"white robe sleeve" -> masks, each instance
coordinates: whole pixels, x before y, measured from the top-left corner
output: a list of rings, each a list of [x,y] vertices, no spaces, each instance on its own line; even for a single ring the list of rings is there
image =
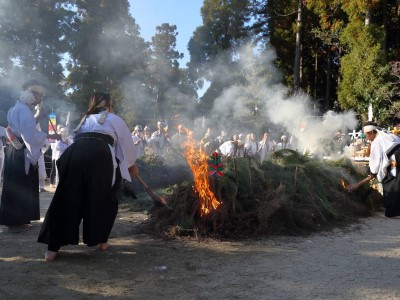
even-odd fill
[[[371,150],[369,158],[369,167],[372,174],[376,174],[378,181],[381,182],[384,178],[386,175],[386,170],[390,163],[390,162],[386,154],[383,150],[381,146],[378,142],[374,143],[374,141],[371,145]]]
[[[0,137],[6,137],[7,136],[6,133],[5,128],[1,126],[0,127]]]
[[[36,165],[41,154],[41,149],[44,145],[47,137],[47,134],[37,129],[36,125],[36,121],[31,112],[26,110],[21,110],[19,118],[20,122],[19,131],[28,151],[25,151],[27,157],[32,165]]]
[[[115,153],[116,157],[120,162],[120,167],[121,175],[126,181],[131,181],[131,178],[128,169],[131,166],[135,164],[137,158],[135,149],[131,134],[125,122],[118,116],[114,115],[115,117],[109,118],[114,127],[117,136],[115,148]]]

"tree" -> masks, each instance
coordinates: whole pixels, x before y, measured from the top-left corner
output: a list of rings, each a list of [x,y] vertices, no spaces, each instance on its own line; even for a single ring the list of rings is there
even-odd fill
[[[342,52],[343,47],[340,41],[340,35],[347,20],[347,16],[341,8],[340,0],[327,1],[317,0],[305,0],[307,8],[312,10],[318,18],[319,22],[319,27],[314,28],[313,33],[316,39],[321,42],[316,43],[314,55],[315,55],[316,66],[317,66],[319,55],[325,61],[326,79],[325,83],[324,108],[327,110],[337,105],[334,104],[336,97],[335,93],[338,84],[340,83],[339,71]],[[316,79],[314,85],[315,92],[313,97],[317,98],[317,92],[316,92],[319,73],[316,67],[315,72]]]
[[[190,84],[185,70],[180,68],[178,60],[183,57],[183,53],[179,53],[176,49],[176,37],[178,34],[176,25],[171,25],[166,22],[156,27],[156,34],[152,37],[151,48],[151,59],[149,63],[149,69],[150,81],[149,86],[152,91],[154,108],[157,112],[157,117],[164,119],[174,114],[182,113],[188,105],[193,104],[196,93],[193,85]]]
[[[139,34],[139,28],[128,12],[129,4],[127,0],[119,0],[111,1],[101,0],[97,1],[91,0],[73,0],[69,11],[74,12],[74,18],[67,24],[70,29],[66,38],[69,44],[69,59],[66,67],[69,73],[66,82],[66,88],[70,91],[69,95],[74,103],[78,105],[83,112],[86,108],[89,97],[94,91],[109,91],[117,101],[126,96],[120,89],[123,82],[127,79],[137,78],[138,81],[143,80],[143,75],[147,62],[147,45]]]
[[[294,89],[298,89],[300,86],[300,68],[301,48],[302,44],[301,37],[302,22],[303,8],[303,0],[298,0],[297,16],[296,29],[296,35],[295,52],[294,73],[294,81],[293,83]]]
[[[49,93],[62,96],[62,82],[63,78],[62,55],[66,52],[67,44],[64,37],[66,33],[65,28],[62,23],[63,20],[67,20],[71,15],[69,11],[65,9],[64,1],[50,0],[41,1],[39,0],[22,0],[18,1],[0,0],[0,55],[1,69],[0,76],[3,82],[13,83],[18,81],[18,89],[24,80],[31,78],[35,78],[47,84]]]
[[[214,100],[222,91],[225,86],[229,86],[232,80],[225,77],[221,77],[219,73],[215,73],[215,66],[228,66],[235,63],[235,56],[240,46],[244,44],[251,34],[249,24],[251,13],[249,0],[205,0],[201,10],[201,14],[203,21],[203,25],[197,27],[188,45],[188,49],[191,57],[188,66],[190,79],[194,82],[201,85],[203,78],[211,82],[209,89],[204,95],[201,100],[200,107],[202,112],[205,113],[212,108],[212,104]]]
[[[384,35],[381,28],[371,23],[370,12],[373,2],[360,2],[358,6],[350,5],[346,2],[343,6],[350,18],[350,22],[342,33],[341,40],[344,42],[348,49],[347,53],[343,56],[341,64],[341,70],[342,80],[338,92],[338,98],[339,102],[344,109],[354,108],[365,120],[369,104],[372,104],[375,118],[383,122],[390,98],[393,94],[392,84],[390,82],[390,68],[387,63],[385,54],[383,50],[383,39]]]

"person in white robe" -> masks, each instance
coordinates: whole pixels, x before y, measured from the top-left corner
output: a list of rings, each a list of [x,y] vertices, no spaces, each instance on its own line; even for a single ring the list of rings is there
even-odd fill
[[[253,133],[249,133],[248,135],[247,133],[246,140],[244,146],[245,157],[254,157],[257,155],[258,147],[256,140],[255,142],[255,137]]]
[[[386,132],[378,127],[376,123],[369,122],[363,127],[363,131],[366,135],[366,137],[371,143],[371,147],[369,159],[370,176],[361,182],[367,182],[375,178],[382,184],[383,192],[383,202],[385,209],[385,217],[394,217],[400,215],[400,178],[399,174],[400,168],[400,137],[397,136],[389,132]],[[355,189],[358,185],[347,188],[350,190]]]
[[[136,125],[134,129],[134,131],[132,131],[132,141],[133,139],[136,154],[135,154],[137,158],[139,158],[143,156],[144,154],[145,143],[141,125]]]
[[[8,147],[5,156],[3,188],[1,197],[0,214],[0,225],[7,225],[11,231],[23,227],[28,227],[31,221],[40,219],[39,196],[38,169],[38,161],[42,153],[41,150],[47,138],[59,139],[59,135],[49,135],[37,129],[36,124],[36,120],[34,115],[35,107],[41,103],[45,93],[45,88],[35,80],[31,80],[24,84],[19,99],[9,111],[7,116],[8,126],[6,129],[6,133],[11,145]]]
[[[259,142],[258,153],[260,161],[261,162],[270,158],[270,156],[274,149],[274,145],[272,141],[269,138],[269,132],[264,132],[263,137],[263,139]]]
[[[225,142],[220,146],[219,145],[219,149],[222,155],[224,155],[226,158],[233,157],[235,154],[236,147],[235,142],[232,137],[232,139]]]

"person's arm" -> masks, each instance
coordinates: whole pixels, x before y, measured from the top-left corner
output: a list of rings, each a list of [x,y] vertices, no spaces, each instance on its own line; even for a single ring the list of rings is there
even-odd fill
[[[133,166],[132,164],[132,166],[128,168],[129,173],[132,177],[136,177],[139,173],[139,171],[135,163]]]

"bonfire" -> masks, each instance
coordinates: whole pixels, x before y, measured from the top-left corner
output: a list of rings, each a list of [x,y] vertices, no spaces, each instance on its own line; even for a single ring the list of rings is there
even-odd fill
[[[173,192],[166,200],[170,209],[159,205],[153,210],[150,225],[152,229],[169,236],[180,234],[213,235],[232,237],[265,234],[291,234],[304,233],[354,221],[362,216],[366,216],[380,205],[381,195],[368,185],[364,185],[355,193],[348,193],[347,182],[355,182],[366,176],[352,165],[350,160],[344,158],[336,161],[317,160],[293,150],[286,149],[274,152],[270,161],[259,162],[250,158],[241,157],[231,158],[224,162],[223,169],[224,176],[210,176],[210,156],[196,147],[196,143],[188,134],[188,140],[184,147],[184,156],[193,175],[193,180],[174,187]]]

